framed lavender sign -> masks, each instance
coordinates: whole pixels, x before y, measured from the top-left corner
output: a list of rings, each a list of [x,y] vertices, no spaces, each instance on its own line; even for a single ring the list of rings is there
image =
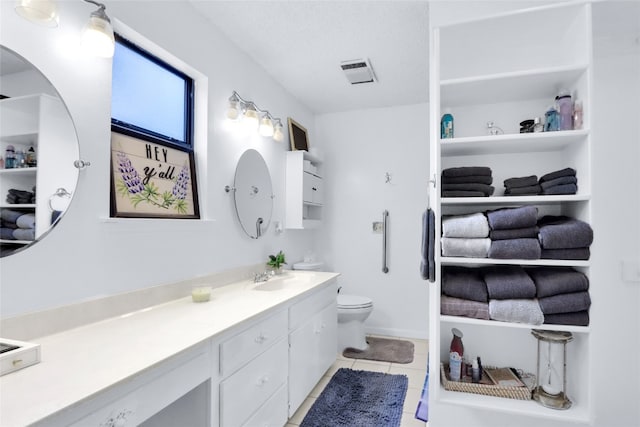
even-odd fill
[[[164,218],[197,219],[199,214],[196,179],[193,153],[154,143],[113,131],[111,137],[111,217]]]

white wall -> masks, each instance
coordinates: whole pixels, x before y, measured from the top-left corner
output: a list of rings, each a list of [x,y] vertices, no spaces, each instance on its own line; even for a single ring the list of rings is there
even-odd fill
[[[366,324],[368,331],[381,334],[426,338],[428,329],[428,282],[421,279],[419,271],[420,259],[421,217],[426,205],[429,160],[428,147],[428,104],[421,104],[320,115],[316,119],[317,139],[324,144],[324,176],[326,184],[325,209],[325,226],[320,238],[322,251],[331,269],[340,272],[339,285],[343,287],[342,292],[366,296],[374,300],[374,309]],[[382,220],[382,211],[389,210],[388,241],[388,274],[382,273],[382,235],[372,233],[372,222]],[[385,175],[388,171],[392,180],[385,184]]]
[[[294,117],[314,132],[313,115],[234,45],[202,18],[186,2],[112,2],[107,4],[108,14],[151,40],[208,77],[208,137],[206,155],[207,171],[200,171],[199,196],[206,209],[201,213],[207,221],[107,220],[109,211],[110,109],[111,61],[82,56],[77,49],[80,32],[94,6],[81,2],[59,2],[60,26],[54,29],[37,26],[22,19],[13,11],[14,1],[1,0],[0,42],[31,62],[47,76],[65,101],[76,124],[82,158],[91,162],[91,166],[82,172],[70,208],[58,225],[45,239],[22,252],[0,259],[0,309],[2,318],[94,298],[147,287],[266,261],[267,255],[282,249],[291,259],[300,258],[313,247],[313,233],[288,231],[276,237],[272,226],[261,240],[252,240],[244,235],[236,219],[231,197],[223,191],[224,185],[232,183],[237,160],[245,149],[255,148],[264,156],[270,170],[276,196],[273,219],[284,221],[285,143],[233,134],[225,121],[227,99],[234,90],[281,118]]]

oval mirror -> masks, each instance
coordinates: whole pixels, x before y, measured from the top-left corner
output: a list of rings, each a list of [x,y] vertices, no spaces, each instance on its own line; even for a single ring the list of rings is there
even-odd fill
[[[237,216],[243,229],[248,236],[255,239],[259,238],[268,228],[271,218],[273,206],[273,197],[272,184],[268,168],[261,154],[252,148],[243,153],[238,162],[236,169],[234,183],[234,198]]]
[[[58,222],[68,207],[78,179],[78,171],[73,162],[79,158],[79,146],[74,124],[61,98],[51,83],[36,67],[8,48],[0,45],[0,155],[2,159],[0,163],[0,256],[4,257],[25,249],[43,238]]]

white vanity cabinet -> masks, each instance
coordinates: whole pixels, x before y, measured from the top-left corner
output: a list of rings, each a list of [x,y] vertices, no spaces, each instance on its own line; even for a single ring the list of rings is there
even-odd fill
[[[288,325],[287,310],[282,310],[265,319],[261,319],[253,325],[235,334],[220,344],[220,371],[222,379],[219,389],[220,399],[220,427],[234,427],[256,425],[251,420],[259,420],[261,426],[283,426],[287,420],[287,406],[286,395],[288,348],[287,337]]]
[[[322,218],[323,196],[323,180],[321,170],[321,160],[305,151],[292,151],[287,153],[286,166],[286,201],[285,224],[286,228],[298,229],[313,228],[320,225]]]
[[[289,340],[289,418],[293,415],[326,371],[334,362],[336,358],[337,328],[337,306],[336,297],[337,293],[336,282],[334,281],[328,286],[290,307],[289,312],[290,325]]]

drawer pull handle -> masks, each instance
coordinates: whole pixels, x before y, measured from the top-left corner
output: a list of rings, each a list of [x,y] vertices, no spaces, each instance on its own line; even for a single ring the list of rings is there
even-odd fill
[[[269,381],[269,377],[267,376],[263,376],[256,381],[256,385],[259,387],[261,387]]]
[[[21,359],[14,359],[12,362],[13,366],[16,366],[22,363],[24,361]]]
[[[255,338],[255,342],[261,344],[265,342],[268,338],[269,337],[261,333],[258,337]]]
[[[316,187],[312,187],[313,192],[314,191],[317,191],[317,188]]]

